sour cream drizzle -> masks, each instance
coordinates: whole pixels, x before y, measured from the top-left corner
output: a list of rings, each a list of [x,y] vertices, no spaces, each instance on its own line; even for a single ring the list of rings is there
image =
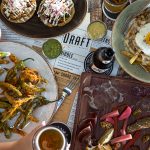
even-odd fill
[[[31,0],[7,0],[7,1],[4,6],[5,9],[4,14],[7,16],[5,17],[9,17],[11,13],[16,16],[21,13],[23,13],[28,10],[31,11],[33,8],[33,6],[36,7],[36,3],[35,5]]]
[[[49,23],[53,25],[53,26],[57,26],[60,20],[63,18],[64,23],[65,22],[65,18],[66,14],[70,16],[71,15],[70,12],[72,8],[73,6],[74,8],[74,4],[72,0],[45,0],[41,5],[41,7],[39,11],[38,10],[38,14],[39,18],[41,16],[46,16],[45,18],[45,22],[44,22],[45,24]]]

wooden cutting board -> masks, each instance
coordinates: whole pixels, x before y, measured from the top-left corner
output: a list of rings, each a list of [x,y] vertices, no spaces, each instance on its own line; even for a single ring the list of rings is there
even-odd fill
[[[126,79],[118,77],[101,76],[101,75],[89,73],[83,73],[81,77],[81,85],[80,85],[78,101],[77,106],[75,119],[73,135],[72,141],[71,150],[85,150],[85,145],[78,142],[78,132],[79,124],[83,119],[88,117],[89,112],[93,112],[97,113],[98,117],[98,119],[95,129],[94,127],[95,140],[99,140],[101,134],[100,127],[100,116],[101,116],[112,111],[112,109],[119,106],[120,107],[124,105],[128,105],[133,107],[133,110],[139,108],[143,109],[142,110],[142,116],[150,116],[150,84],[146,84],[135,80],[133,79]],[[142,150],[147,150],[148,146],[147,144],[142,144],[140,137],[136,144],[140,146]],[[129,124],[134,122],[135,118],[131,117],[128,122]],[[141,134],[149,133],[150,135],[150,129],[144,130]],[[95,106],[90,106],[91,99],[89,98],[93,98]],[[93,108],[97,106],[97,109]]]

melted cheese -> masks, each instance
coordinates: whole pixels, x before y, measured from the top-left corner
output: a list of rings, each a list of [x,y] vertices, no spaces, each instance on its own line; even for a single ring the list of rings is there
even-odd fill
[[[21,13],[21,14],[25,12],[26,10],[28,11],[32,11],[32,8],[36,6],[36,4],[33,4],[31,0],[7,0],[7,2],[4,6],[5,10],[4,15],[5,13],[6,17],[9,17],[11,13],[12,14],[15,16],[16,16]]]
[[[63,18],[64,23],[65,22],[65,18],[66,14],[70,16],[71,15],[70,12],[72,8],[73,6],[74,8],[74,2],[73,4],[72,0],[45,0],[43,4],[41,4],[41,8],[38,13],[38,15],[39,17],[44,15],[45,16],[46,16],[45,22],[43,23],[47,24],[48,23],[54,25],[52,26],[57,26],[60,20]]]

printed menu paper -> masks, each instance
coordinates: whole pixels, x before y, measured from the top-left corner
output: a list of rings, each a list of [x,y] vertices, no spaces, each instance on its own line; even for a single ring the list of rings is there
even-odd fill
[[[55,76],[59,86],[59,94],[60,96],[62,90],[67,83],[69,82],[70,78],[71,77],[75,75],[80,75],[84,70],[85,72],[85,60],[87,56],[91,53],[93,48],[95,49],[101,47],[111,47],[110,41],[111,37],[111,31],[108,30],[107,34],[102,40],[94,41],[88,38],[86,30],[88,25],[90,22],[90,14],[88,13],[85,18],[82,24],[76,29],[71,32],[66,34],[62,36],[56,37],[61,43],[63,47],[63,52],[57,59],[51,60],[47,59],[50,64],[50,65],[54,67]],[[36,39],[22,36],[9,29],[2,21],[0,21],[0,25],[1,33],[2,33],[1,40],[5,40],[14,42],[18,42],[27,45],[31,47],[38,47],[41,52],[41,50],[42,44],[48,39],[44,38],[46,39]],[[73,94],[74,96],[70,97],[68,97],[65,101],[65,103],[72,104],[73,104],[73,107],[65,110],[65,115],[63,118],[56,115],[57,122],[58,121],[62,121],[67,122],[68,116],[69,118],[68,124],[71,129],[73,126],[75,112],[76,100],[74,101],[75,95],[76,95],[76,91],[74,91]],[[118,70],[119,65],[115,62],[112,70],[111,75],[116,75]],[[62,105],[62,108],[58,111],[62,112],[65,106]],[[65,82],[61,82],[63,78]],[[69,116],[70,110],[71,111],[70,118]]]

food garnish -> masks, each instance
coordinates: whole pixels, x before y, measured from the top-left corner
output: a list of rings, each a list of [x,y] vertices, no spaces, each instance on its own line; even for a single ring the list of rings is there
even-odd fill
[[[81,143],[83,143],[87,145],[86,149],[89,150],[121,150],[127,150],[136,148],[140,147],[135,145],[138,143],[136,143],[138,139],[142,140],[143,143],[148,143],[150,139],[150,137],[149,133],[142,137],[141,139],[140,137],[142,134],[141,129],[145,129],[150,128],[150,117],[144,117],[141,114],[140,118],[142,117],[144,118],[141,119],[133,117],[134,111],[132,114],[132,109],[137,110],[141,108],[135,109],[134,106],[129,106],[124,104],[117,107],[113,107],[111,112],[106,114],[101,117],[100,116],[100,120],[91,118],[93,117],[90,115],[81,121],[78,127],[79,130],[78,137]],[[96,138],[95,140],[95,131],[96,133],[95,127],[97,127],[97,123],[101,125],[99,127],[100,133],[99,140]],[[131,122],[132,118],[134,120]]]
[[[112,124],[113,125],[114,124],[114,120],[112,118],[108,117],[106,118],[106,122],[108,122]]]
[[[104,115],[99,119],[102,120],[103,120],[107,118],[111,118],[114,117],[119,116],[119,114],[118,110],[115,110],[110,113]]]
[[[8,64],[10,62],[8,60],[4,58],[0,58],[0,64]]]
[[[134,54],[128,51],[124,50],[121,52],[124,56],[125,56],[129,58],[135,57],[134,56]],[[142,63],[142,57],[138,57],[135,61],[135,63],[140,64]],[[149,66],[150,66],[150,63],[146,64]],[[134,64],[134,63],[133,62],[133,64]]]
[[[78,130],[77,131],[78,135],[78,139],[80,143],[86,143],[86,144],[91,146],[91,137],[92,135],[97,122],[97,113],[91,112],[92,113],[88,113],[88,117],[90,118],[85,117],[80,123],[78,126]]]
[[[8,52],[0,52],[0,64],[8,64],[9,62],[10,61],[5,58],[11,54]],[[2,70],[0,66],[0,71],[1,73],[0,74],[3,74],[4,70],[3,68]]]
[[[100,121],[100,126],[105,129],[109,129],[112,128],[112,124],[106,121],[102,121],[101,123]]]
[[[1,12],[4,17],[9,21],[15,23],[23,23],[30,19],[34,14],[36,10],[36,0],[3,0],[1,4]]]
[[[144,11],[137,16],[130,22],[130,26],[127,30],[126,34],[125,35],[124,44],[125,42],[126,51],[123,51],[122,54],[130,58],[129,62],[131,64],[137,64],[141,66],[146,72],[150,72],[150,36],[150,23],[148,18],[149,18],[150,9],[148,8],[147,7]]]
[[[137,116],[136,117],[140,115],[142,112],[143,111],[139,108],[137,109],[133,112],[133,116]]]
[[[114,137],[117,137],[118,135],[118,116],[117,116],[113,118],[114,120]]]
[[[112,150],[112,148],[109,144],[101,145],[100,144],[96,147],[98,148],[94,150]]]
[[[44,55],[46,55],[49,59],[53,59],[58,57],[62,52],[62,46],[60,42],[58,40],[54,39],[50,39],[48,40],[44,43],[42,47]]]
[[[0,81],[0,88],[2,88],[4,90],[12,91],[13,92],[19,96],[22,96],[22,93],[14,86],[13,85],[6,82]]]
[[[135,54],[129,61],[130,64],[133,64],[136,60],[142,51],[140,50],[138,50]]]
[[[126,134],[128,135],[122,135],[124,136],[117,137],[111,140],[111,144],[113,144],[123,142],[129,140],[133,139],[132,138],[132,135],[130,134]]]
[[[140,136],[140,132],[138,131],[136,132],[135,133],[130,141],[125,145],[124,144],[123,150],[127,150],[132,146],[133,146]]]
[[[146,44],[150,45],[150,31],[145,37],[145,39],[144,39],[146,43]]]
[[[149,128],[150,128],[150,117],[145,117],[145,118],[137,120],[136,122],[132,124],[127,127],[127,130],[129,133],[134,132],[138,130]]]
[[[122,135],[126,135],[126,131],[128,120],[129,119],[125,119],[123,124],[123,128],[120,130],[121,134]],[[126,143],[126,141],[122,142],[123,145],[127,144]]]
[[[144,135],[142,138],[142,142],[145,143],[149,141],[150,141],[150,134],[148,135]]]
[[[31,121],[36,122],[40,121],[34,116],[33,117],[33,113],[35,109],[41,106],[46,105],[55,101],[51,101],[47,100],[43,95],[42,97],[42,92],[46,90],[43,86],[43,84],[47,83],[47,80],[45,79],[35,70],[27,67],[24,62],[29,60],[33,60],[32,58],[28,58],[24,60],[21,60],[14,55],[12,53],[9,57],[11,62],[12,61],[14,65],[11,69],[7,69],[7,73],[5,79],[5,81],[0,81],[0,88],[3,90],[1,94],[0,101],[0,108],[2,108],[2,112],[0,114],[0,132],[4,132],[6,138],[11,138],[12,133],[17,133],[21,135],[25,135],[25,133],[22,129],[26,126],[26,124],[30,122]],[[9,121],[13,119],[14,117],[16,118],[16,122],[12,125],[10,127],[9,122]]]
[[[128,105],[127,107],[124,111],[119,117],[118,120],[121,120],[128,119],[131,114],[132,111],[130,107]]]
[[[9,52],[0,52],[0,57],[5,57],[10,56],[11,53]]]
[[[114,129],[115,128],[111,128],[111,129],[106,130],[99,140],[98,143],[101,145],[107,144],[111,139],[113,137]]]
[[[60,0],[42,0],[39,7],[38,12],[38,16],[43,23],[49,27],[63,26],[70,22],[72,19],[75,13],[75,11],[74,2],[71,0],[64,1]]]
[[[78,137],[79,142],[82,142],[80,143],[85,142],[85,143],[88,142],[86,143],[90,142],[88,141],[91,136],[92,130],[90,125],[88,125],[88,126],[84,128],[84,129],[79,132]]]
[[[119,150],[121,147],[121,143],[117,143],[112,145],[113,150]]]

